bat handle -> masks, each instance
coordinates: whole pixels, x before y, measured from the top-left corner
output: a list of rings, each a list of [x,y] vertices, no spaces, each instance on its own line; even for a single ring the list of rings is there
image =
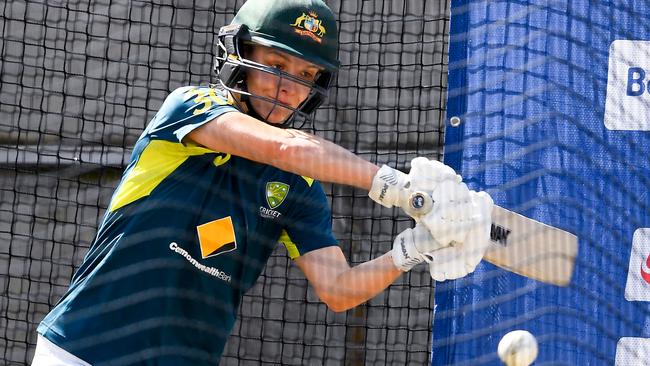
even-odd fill
[[[434,202],[431,196],[425,192],[421,191],[414,191],[409,197],[408,201],[409,209],[413,214],[418,216],[422,216],[426,214],[432,210]]]

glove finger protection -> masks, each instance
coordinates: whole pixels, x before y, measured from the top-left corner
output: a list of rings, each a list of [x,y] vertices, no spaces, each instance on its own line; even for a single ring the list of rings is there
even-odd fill
[[[433,253],[430,253],[429,272],[434,280],[441,282],[447,280],[451,280],[465,276],[468,273],[464,267],[465,259],[462,255],[462,248],[456,248],[456,243],[454,246],[441,249]]]
[[[431,276],[434,280],[439,282],[461,278],[471,273],[476,269],[476,265],[472,266],[468,266],[463,251],[462,244],[457,244],[455,242],[453,246],[441,249],[434,253],[430,253],[430,261],[428,262]]]
[[[491,220],[491,216],[493,205],[493,201],[487,193],[483,192],[478,192],[471,191],[473,205],[475,209],[475,216],[473,220],[471,228],[468,232],[463,244],[466,246],[465,267],[470,268],[472,272],[482,259],[490,243]]]
[[[432,194],[432,197],[435,202],[431,211],[419,219],[430,232],[435,239],[442,244],[447,245],[454,241],[459,242],[463,242],[471,226],[471,221],[473,217],[474,209],[469,191],[467,187],[464,183],[457,183],[451,180],[445,180],[438,185]]]
[[[451,246],[441,249],[429,254],[430,274],[434,280],[439,281],[461,278],[474,271],[481,260],[488,247],[490,238],[491,218],[491,214],[493,202],[490,196],[484,192],[478,192],[471,191],[473,214],[471,219],[466,221],[469,226],[466,237],[461,241],[454,241]]]
[[[438,161],[429,159],[422,157],[416,157],[411,162],[411,168],[409,175],[411,182],[411,189],[416,190],[421,190],[430,193],[434,190],[437,182],[439,182],[450,179],[456,181],[458,184],[461,180],[461,177],[450,167]]]
[[[421,225],[416,225],[413,229],[409,228],[400,233],[394,240],[393,247],[391,251],[393,262],[397,268],[404,272],[406,272],[413,268],[417,264],[428,260],[426,253],[434,251],[442,247],[431,235],[427,229]]]

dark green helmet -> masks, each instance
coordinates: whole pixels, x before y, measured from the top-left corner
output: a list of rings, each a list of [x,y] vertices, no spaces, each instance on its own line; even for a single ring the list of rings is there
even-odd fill
[[[311,88],[310,96],[294,111],[303,114],[310,114],[324,101],[332,80],[340,65],[338,58],[338,32],[333,13],[322,0],[248,0],[240,9],[230,25],[222,27],[219,32],[215,69],[220,83],[229,90],[250,97],[258,97],[247,93],[243,80],[247,69],[258,69],[292,79],[292,77],[269,67],[262,67],[258,64],[246,59],[242,53],[244,43],[253,43],[277,49],[315,64],[323,68],[313,83],[302,82]]]
[[[338,48],[338,38],[336,22],[331,11],[323,1],[317,0],[248,0],[240,9],[231,24],[239,24],[246,25],[254,42],[271,47],[279,49],[323,67],[333,72],[338,71],[339,63],[337,58]]]

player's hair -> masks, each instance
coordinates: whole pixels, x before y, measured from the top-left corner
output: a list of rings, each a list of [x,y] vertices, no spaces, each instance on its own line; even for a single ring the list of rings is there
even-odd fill
[[[322,0],[248,0],[240,9],[231,23],[221,28],[218,37],[214,68],[220,86],[241,96],[240,100],[247,105],[249,113],[261,120],[267,119],[258,115],[249,102],[249,98],[257,98],[293,111],[292,115],[284,124],[288,123],[297,115],[306,118],[318,108],[327,97],[328,90],[340,64],[337,57],[338,49],[337,28],[333,13]],[[309,95],[296,109],[275,99],[253,94],[248,91],[245,82],[246,71],[255,69],[307,86],[310,90]],[[292,55],[317,65],[321,69],[313,81],[304,80],[277,69],[252,61],[246,57],[249,45],[259,45],[269,47]]]

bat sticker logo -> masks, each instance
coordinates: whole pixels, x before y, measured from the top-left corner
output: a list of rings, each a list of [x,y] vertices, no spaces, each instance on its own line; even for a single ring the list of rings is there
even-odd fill
[[[643,261],[640,268],[641,276],[646,283],[650,284],[650,255],[649,254],[644,263]]]
[[[504,227],[493,224],[492,223],[490,237],[492,241],[505,247],[507,246],[507,239],[511,232],[512,231]]]

